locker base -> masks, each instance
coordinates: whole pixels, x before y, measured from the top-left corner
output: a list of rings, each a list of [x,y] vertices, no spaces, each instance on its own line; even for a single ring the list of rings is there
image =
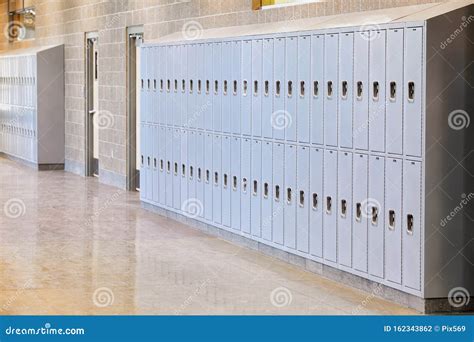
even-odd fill
[[[423,314],[474,311],[474,298],[469,301],[469,304],[459,308],[454,307],[449,304],[448,298],[425,299],[398,290],[373,281],[315,261],[304,257],[287,252],[241,235],[217,227],[183,215],[167,209],[142,201],[141,203],[143,208],[150,211],[185,224],[211,235],[218,237],[241,246],[255,250],[267,255],[289,263],[313,273],[363,291],[367,292],[369,296],[376,296],[416,310]]]
[[[32,168],[39,171],[65,170],[64,169],[64,163],[44,164],[39,164],[26,160],[7,154],[3,152],[0,152],[0,157],[3,158],[11,160]]]

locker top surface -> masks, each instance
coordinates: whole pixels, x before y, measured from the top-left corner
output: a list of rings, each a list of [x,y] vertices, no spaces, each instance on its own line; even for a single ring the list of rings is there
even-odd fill
[[[0,52],[0,58],[3,57],[29,56],[34,55],[41,52],[56,48],[62,46],[63,46],[63,44],[59,44],[60,45],[37,46],[39,47],[24,48],[20,49],[10,50],[4,52]]]
[[[356,27],[360,30],[372,30],[377,29],[378,25],[404,23],[412,22],[419,23],[469,5],[473,4],[474,0],[452,0],[446,2],[407,6],[370,11],[349,13],[344,14],[268,23],[200,30],[198,34],[193,35],[193,39],[187,39],[185,29],[160,38],[156,40],[149,41],[145,46],[149,45],[179,43],[181,42],[194,43],[212,39],[221,39],[237,37],[255,36],[280,33],[285,34],[295,32],[320,30],[329,29],[338,29],[348,27]],[[199,23],[195,23],[198,30],[200,28]]]

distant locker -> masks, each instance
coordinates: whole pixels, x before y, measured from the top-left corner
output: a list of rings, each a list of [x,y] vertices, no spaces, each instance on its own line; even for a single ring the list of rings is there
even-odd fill
[[[296,249],[296,207],[297,197],[296,193],[297,159],[297,147],[294,145],[285,145],[285,166],[284,170],[285,188],[284,223],[284,238],[285,246],[292,249]]]
[[[252,235],[257,237],[261,237],[261,203],[262,185],[261,181],[262,171],[262,141],[254,139],[252,142],[251,161],[251,205],[251,231]]]

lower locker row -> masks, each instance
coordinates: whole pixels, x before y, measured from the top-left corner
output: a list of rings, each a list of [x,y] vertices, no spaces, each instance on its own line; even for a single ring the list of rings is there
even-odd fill
[[[422,222],[421,199],[421,162],[276,142],[142,124],[141,168],[140,185],[142,200],[180,213],[233,232],[240,232],[248,237],[271,245],[365,277],[416,293],[421,292],[421,234]]]

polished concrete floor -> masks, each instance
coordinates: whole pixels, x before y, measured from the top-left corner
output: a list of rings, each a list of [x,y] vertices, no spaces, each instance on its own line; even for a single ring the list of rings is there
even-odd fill
[[[411,310],[378,298],[373,294],[362,292],[323,278],[259,253],[204,234],[185,225],[141,209],[138,195],[100,184],[96,178],[84,178],[61,171],[48,171],[38,172],[8,160],[0,159],[0,315],[17,314],[274,314],[315,314],[336,315],[359,314],[416,314]]]

